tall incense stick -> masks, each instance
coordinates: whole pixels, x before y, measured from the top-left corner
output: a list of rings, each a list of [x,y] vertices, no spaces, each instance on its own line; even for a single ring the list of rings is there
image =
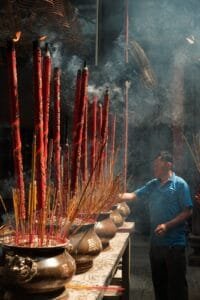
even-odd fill
[[[77,109],[78,116],[76,126],[76,130],[74,133],[72,149],[72,162],[71,167],[72,165],[71,176],[71,181],[70,188],[73,196],[76,192],[77,187],[78,183],[78,173],[80,170],[81,147],[82,140],[82,136],[84,120],[84,114],[87,96],[88,80],[88,69],[86,65],[85,65],[82,72],[81,88],[80,93],[80,101],[78,104],[78,111]]]
[[[98,66],[99,52],[99,0],[96,0],[96,32],[95,47],[95,66]]]
[[[20,122],[19,102],[18,95],[18,84],[17,69],[16,54],[14,42],[11,39],[8,43],[7,48],[8,65],[9,77],[10,99],[11,107],[11,120],[12,136],[13,152],[14,164],[15,176],[20,197],[19,214],[20,219],[25,219],[26,215],[25,200],[25,191],[23,173],[23,166],[22,147],[21,143]]]
[[[48,44],[46,44],[45,55],[43,61],[43,67],[42,88],[43,108],[43,116],[44,136],[44,150],[45,164],[45,168],[47,168],[46,164],[47,164],[48,143],[49,125],[49,118],[50,100],[51,80],[51,61],[50,52],[48,48]]]
[[[129,35],[129,14],[128,12],[129,8],[129,4],[128,0],[125,0],[125,63],[128,63],[129,59],[128,55],[128,51]]]
[[[124,116],[124,191],[126,191],[127,185],[127,169],[128,151],[128,98],[129,82],[127,81],[125,81],[125,95],[124,99],[125,103]]]
[[[124,121],[124,191],[126,191],[127,187],[127,169],[128,151],[128,96],[129,82],[127,81],[125,81],[125,102]],[[125,0],[125,63],[127,64],[129,60],[128,52],[129,36],[129,14],[128,12],[129,8],[129,4],[128,0]]]

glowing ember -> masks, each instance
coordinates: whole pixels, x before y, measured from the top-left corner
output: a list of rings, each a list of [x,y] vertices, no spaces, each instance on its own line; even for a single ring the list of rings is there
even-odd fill
[[[39,41],[45,41],[47,39],[47,35],[46,35],[39,37]]]
[[[15,37],[13,38],[13,42],[18,42],[21,36],[21,31],[19,31],[15,33]]]

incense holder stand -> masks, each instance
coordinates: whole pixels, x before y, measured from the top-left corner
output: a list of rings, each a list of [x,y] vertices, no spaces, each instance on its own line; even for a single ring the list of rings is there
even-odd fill
[[[109,242],[115,235],[117,231],[117,227],[114,223],[112,219],[110,217],[110,213],[112,212],[108,211],[110,212],[103,212],[99,214],[97,221],[95,225],[95,231],[101,240],[103,248],[104,249],[105,249],[109,246]]]
[[[2,244],[2,260],[0,271],[0,283],[6,290],[17,290],[29,294],[41,294],[56,291],[62,289],[68,281],[70,281],[75,272],[76,267],[74,259],[71,256],[66,249],[68,243],[47,247],[25,247],[17,245]]]
[[[85,272],[89,270],[93,265],[93,261],[96,256],[102,251],[102,244],[100,239],[96,233],[94,229],[94,223],[87,223],[85,224],[81,224],[80,226],[76,225],[73,226],[73,231],[69,237],[71,246],[70,254],[72,255],[75,260],[76,264],[76,274],[80,274]]]

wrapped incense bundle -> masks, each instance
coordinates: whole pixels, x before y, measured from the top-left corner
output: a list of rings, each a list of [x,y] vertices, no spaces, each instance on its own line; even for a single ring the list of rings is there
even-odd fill
[[[85,65],[84,68],[82,72],[81,87],[80,94],[80,99],[79,103],[78,108],[76,106],[73,110],[77,112],[78,115],[75,118],[76,122],[73,133],[72,155],[72,161],[71,180],[71,185],[70,187],[72,195],[73,194],[77,193],[76,192],[78,180],[78,173],[80,170],[80,162],[81,152],[82,136],[84,120],[84,115],[87,98],[88,73],[88,69]],[[78,99],[76,99],[77,101],[78,103]]]
[[[57,194],[58,196],[61,192],[61,153],[60,142],[61,138],[60,127],[60,116],[61,112],[60,91],[60,79],[61,73],[59,68],[55,68],[54,71],[54,130],[53,134],[54,156],[54,161],[55,181],[55,186]]]
[[[110,129],[111,135],[110,133],[111,141],[111,146],[110,144],[111,148],[111,158],[114,159],[115,151],[115,146],[116,130],[116,115],[114,115],[113,117],[112,115],[111,122],[111,131]]]
[[[97,151],[96,143],[97,143],[96,139],[97,131],[97,97],[94,97],[92,105],[92,114],[91,119],[92,117],[91,130],[91,173],[92,173],[95,167],[96,160],[97,156],[96,149]],[[94,183],[95,177],[93,175],[92,180]]]
[[[100,172],[102,175],[102,169],[106,161],[106,149],[107,149],[106,145],[108,137],[108,125],[109,107],[109,103],[110,99],[109,98],[109,93],[107,89],[104,96],[104,101],[102,113],[102,120],[101,137],[101,146],[105,147],[104,148],[101,155],[100,164]]]
[[[24,220],[26,216],[25,197],[25,191],[23,173],[23,168],[22,147],[21,143],[20,124],[19,102],[18,95],[18,82],[17,75],[16,54],[14,42],[10,40],[7,45],[7,57],[8,61],[9,81],[11,112],[11,118],[12,140],[13,149],[14,169],[16,181],[16,187],[18,191],[19,195],[19,218]]]
[[[50,52],[48,48],[48,44],[46,44],[45,51],[45,53],[43,61],[43,69],[42,88],[43,108],[43,116],[44,136],[44,149],[45,163],[47,163],[48,145],[49,122],[49,115],[50,99],[51,79],[51,59]]]
[[[62,192],[64,204],[64,210],[65,212],[67,208],[67,204],[69,192],[69,183],[70,173],[69,175],[70,167],[70,154],[69,145],[70,144],[66,143],[64,149],[63,159],[64,163],[63,168],[63,188]]]
[[[112,176],[115,174],[112,174],[113,166],[114,165],[115,153],[116,149],[115,148],[116,129],[116,115],[112,116],[111,120],[110,137],[110,154],[109,158],[110,162],[109,161],[110,172],[110,176]]]
[[[124,170],[123,174],[124,180],[124,191],[126,191],[127,179],[127,162],[128,144],[128,97],[129,83],[127,80],[125,83],[125,100],[124,117]]]
[[[35,107],[35,123],[36,145],[36,177],[37,185],[38,209],[45,209],[46,193],[46,174],[45,165],[44,148],[44,144],[43,121],[43,112],[42,89],[42,60],[41,51],[38,40],[33,42],[33,57],[34,79],[34,85]]]
[[[53,151],[53,139],[50,139],[48,145],[48,154],[47,158],[48,156],[47,165],[47,175],[46,179],[47,181],[47,185],[50,185],[51,175],[52,168],[50,167],[52,167]]]
[[[105,141],[107,139],[108,131],[108,121],[109,105],[109,93],[108,89],[107,89],[104,96],[103,112],[102,115],[102,122],[101,135],[102,141]]]
[[[97,120],[96,127],[96,154],[102,156],[100,155],[102,151],[101,150],[102,139],[101,138],[102,122],[102,114],[103,112],[102,105],[99,101],[97,108],[97,115],[96,122]],[[101,159],[101,157],[99,158],[96,174],[97,179],[100,175]]]
[[[129,59],[128,55],[128,51],[129,37],[129,0],[125,0],[125,63],[128,63]]]
[[[81,70],[78,70],[77,73],[76,83],[75,96],[74,108],[73,117],[72,134],[73,134],[72,138],[74,141],[76,132],[78,122],[78,118],[79,114],[78,112],[80,99],[81,89],[81,83],[82,79],[81,78],[82,74]]]
[[[72,146],[73,144],[72,150],[72,154],[74,150],[77,151],[77,149],[75,149],[79,146],[75,143],[77,143],[78,136],[77,138],[77,132],[79,125],[79,115],[80,97],[81,93],[82,75],[82,71],[79,69],[77,72],[76,82],[75,91],[75,96],[74,107],[73,116],[72,135]],[[71,163],[71,170],[73,175],[71,180],[70,189],[72,188],[74,194],[74,190],[77,183],[76,180],[77,175],[76,166],[73,166]],[[74,155],[72,159],[73,163],[76,163],[76,159]]]
[[[103,118],[102,116],[103,112],[102,105],[99,101],[97,109],[97,137],[99,142],[101,139],[102,123],[102,118]]]
[[[86,94],[85,110],[84,115],[84,121],[82,135],[81,153],[81,166],[82,178],[84,182],[86,182],[88,177],[88,158],[87,160],[88,155],[88,151],[87,147],[88,141],[88,98]]]

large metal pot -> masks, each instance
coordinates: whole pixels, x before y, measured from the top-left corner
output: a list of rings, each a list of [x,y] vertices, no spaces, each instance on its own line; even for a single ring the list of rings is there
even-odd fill
[[[98,217],[97,222],[95,225],[95,231],[101,240],[103,248],[104,249],[105,249],[109,246],[109,242],[115,235],[117,231],[117,228],[113,221],[110,217],[110,213],[112,212],[101,212]]]
[[[124,201],[123,203],[119,203],[117,206],[118,211],[119,211],[122,216],[122,217],[127,218],[130,214],[131,212],[129,207]]]
[[[74,226],[74,229],[72,233],[69,237],[71,246],[70,254],[72,255],[75,260],[76,264],[76,274],[84,273],[92,267],[94,258],[101,252],[102,248],[102,244],[100,239],[94,230],[94,223],[85,223],[87,224],[83,224],[80,226]]]
[[[121,227],[123,225],[124,221],[124,217],[122,216],[117,208],[117,205],[116,205],[112,208],[112,212],[110,214],[110,218],[112,219],[114,223],[117,227]]]
[[[64,287],[67,282],[71,279],[75,272],[76,266],[74,260],[66,248],[68,243],[45,247],[25,247],[14,245],[2,244],[2,253],[0,273],[0,285],[9,290],[16,289],[21,289],[27,293],[44,293],[58,290]]]

